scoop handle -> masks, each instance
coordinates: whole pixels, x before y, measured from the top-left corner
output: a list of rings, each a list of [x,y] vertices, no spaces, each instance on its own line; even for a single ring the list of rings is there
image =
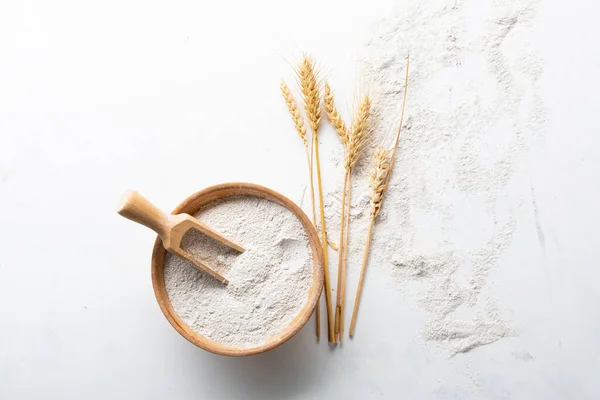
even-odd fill
[[[164,240],[170,226],[169,221],[169,215],[159,209],[139,193],[133,190],[127,190],[123,195],[118,205],[117,212],[122,216],[133,221],[141,224],[153,230]]]

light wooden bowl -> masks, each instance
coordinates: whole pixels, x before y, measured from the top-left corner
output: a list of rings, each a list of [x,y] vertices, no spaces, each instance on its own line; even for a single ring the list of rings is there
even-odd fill
[[[159,305],[163,313],[172,326],[185,338],[192,343],[201,348],[216,354],[231,356],[243,356],[261,353],[279,346],[297,333],[306,323],[312,314],[323,289],[324,273],[323,267],[324,259],[322,247],[315,227],[303,211],[294,203],[284,196],[270,189],[255,184],[245,183],[226,183],[207,188],[192,195],[185,200],[174,210],[173,214],[183,213],[194,214],[208,204],[216,200],[234,196],[248,196],[262,198],[275,202],[287,208],[298,218],[304,227],[308,236],[313,255],[314,266],[312,283],[307,300],[300,312],[282,332],[268,339],[264,345],[247,348],[238,348],[229,346],[212,341],[200,335],[187,326],[174,310],[168,297],[165,285],[164,274],[164,262],[166,251],[160,238],[157,236],[152,255],[152,279],[154,291]]]

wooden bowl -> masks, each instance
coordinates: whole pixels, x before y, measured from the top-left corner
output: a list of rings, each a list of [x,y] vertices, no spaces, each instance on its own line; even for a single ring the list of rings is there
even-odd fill
[[[267,340],[264,345],[246,348],[236,348],[212,341],[200,335],[187,326],[173,309],[165,287],[164,272],[164,261],[166,253],[160,237],[156,238],[152,256],[152,282],[156,298],[163,313],[172,326],[185,338],[192,343],[201,348],[216,354],[231,356],[243,356],[261,353],[279,346],[297,333],[306,323],[312,314],[323,289],[324,275],[324,256],[317,230],[303,211],[294,203],[284,196],[270,189],[255,184],[245,183],[226,183],[207,188],[192,195],[175,208],[173,214],[183,213],[194,214],[208,204],[216,200],[234,196],[248,196],[266,199],[282,205],[292,212],[301,222],[307,233],[312,251],[314,268],[312,284],[309,292],[307,301],[299,313],[283,331]]]

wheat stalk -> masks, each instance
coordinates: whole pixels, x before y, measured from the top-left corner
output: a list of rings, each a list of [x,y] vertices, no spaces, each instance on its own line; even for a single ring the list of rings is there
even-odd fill
[[[369,122],[370,124],[371,108],[372,104],[369,95],[365,95],[358,108],[352,123],[348,138],[346,165],[345,164],[348,177],[347,208],[344,224],[343,255],[341,266],[341,286],[339,289],[340,313],[339,336],[341,342],[344,331],[345,298],[346,290],[346,277],[348,258],[348,251],[350,222],[351,204],[352,186],[353,170],[356,163],[365,150],[365,145],[371,133]]]
[[[370,133],[369,124],[369,118],[371,114],[371,102],[370,98],[367,94],[361,102],[354,117],[350,130],[345,129],[346,135],[337,134],[345,145],[345,171],[342,198],[340,229],[340,243],[338,253],[338,276],[337,287],[335,331],[338,341],[343,341],[344,323],[345,297],[345,290],[348,252],[349,230],[349,223],[351,208],[352,173],[353,167],[364,150],[366,142]],[[329,119],[337,130],[335,121],[339,118],[333,102],[333,96],[330,92],[328,97],[326,89],[326,94],[324,102]],[[338,121],[337,126],[343,126]]]
[[[345,230],[345,216],[348,211],[346,211],[347,197],[348,190],[349,170],[345,169],[342,193],[340,219],[341,217],[340,226],[340,237],[338,251],[338,267],[336,296],[335,334],[338,341],[342,340],[341,330],[343,330],[342,301],[341,290],[343,283],[343,266]]]
[[[343,240],[344,244],[343,246],[341,268],[340,276],[339,297],[338,296],[340,307],[340,319],[338,337],[339,335],[339,341],[342,341],[344,330],[345,300],[346,277],[348,253],[350,221],[351,207],[352,183],[352,167],[347,171],[348,181],[348,188],[346,194],[346,213],[344,221],[344,227],[343,231],[344,235]]]
[[[381,208],[385,193],[389,184],[390,179],[399,142],[403,121],[407,95],[409,63],[409,57],[407,57],[403,102],[401,108],[400,122],[397,133],[391,157],[389,157],[389,152],[381,148],[376,151],[374,157],[374,169],[371,176],[371,188],[372,192],[371,199],[371,216],[366,240],[361,269],[355,300],[351,322],[349,336],[353,337],[355,332],[358,308],[359,306],[370,249],[372,233],[375,220],[379,213]]]
[[[339,330],[343,329],[343,324],[341,300],[342,272],[342,265],[344,253],[344,226],[346,210],[346,200],[348,177],[348,169],[345,169],[343,184],[341,209],[340,236],[338,251],[337,297],[336,300],[334,330],[336,340],[341,341],[342,337]],[[332,90],[328,83],[324,84],[324,94],[323,107],[331,124],[336,131],[344,148],[345,158],[348,147],[348,129],[336,107]]]
[[[313,222],[316,227],[316,212],[313,177],[312,161],[309,152],[309,148],[307,138],[307,130],[304,121],[299,112],[295,101],[287,84],[282,80],[280,87],[281,92],[288,107],[288,109],[297,132],[304,144],[309,174],[311,197],[312,212]],[[320,308],[318,304],[315,311],[316,323],[316,334],[318,340],[320,337]]]
[[[371,212],[369,225],[358,285],[357,293],[352,316],[350,330],[350,337],[353,337],[355,330],[357,312],[365,274],[370,248],[373,228],[375,220],[379,213],[385,190],[385,183],[390,170],[390,151],[385,149],[380,145],[373,154],[373,168],[370,177],[371,197],[370,201],[371,205]]]
[[[303,101],[305,114],[312,131],[311,150],[311,160],[312,162],[314,153],[314,163],[311,162],[311,167],[315,164],[317,175],[317,183],[319,198],[320,219],[322,244],[324,255],[324,285],[328,325],[328,339],[330,343],[335,343],[331,301],[331,290],[328,263],[328,245],[325,221],[324,204],[319,152],[318,130],[321,119],[321,89],[317,70],[313,59],[305,55],[295,70]]]

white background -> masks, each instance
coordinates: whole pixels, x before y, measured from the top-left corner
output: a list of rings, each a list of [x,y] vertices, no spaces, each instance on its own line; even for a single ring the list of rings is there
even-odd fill
[[[522,212],[531,229],[515,237],[497,278],[512,310],[518,335],[456,357],[423,342],[418,335],[425,316],[410,307],[382,270],[371,269],[356,339],[332,351],[324,340],[315,344],[313,320],[298,335],[280,348],[259,356],[238,359],[215,356],[193,346],[176,333],[161,314],[152,292],[149,265],[154,234],[117,216],[114,209],[123,189],[133,187],[167,210],[198,189],[224,181],[250,181],[268,186],[299,202],[306,176],[304,155],[279,93],[279,79],[289,75],[289,63],[308,50],[321,62],[341,98],[350,98],[354,84],[358,51],[375,23],[394,8],[393,1],[248,1],[196,2],[102,1],[4,1],[0,3],[0,399],[94,399],[117,398],[148,399],[234,398],[255,399],[307,398],[508,399],[600,399],[600,270],[597,259],[599,248],[600,139],[598,97],[600,93],[599,8],[594,1],[541,1],[535,31],[543,39],[540,51],[546,63],[541,82],[549,119],[546,132],[527,158],[521,174],[535,183],[538,209],[551,249],[541,256],[530,208]],[[336,138],[328,127],[322,134],[324,153],[336,151]]]

